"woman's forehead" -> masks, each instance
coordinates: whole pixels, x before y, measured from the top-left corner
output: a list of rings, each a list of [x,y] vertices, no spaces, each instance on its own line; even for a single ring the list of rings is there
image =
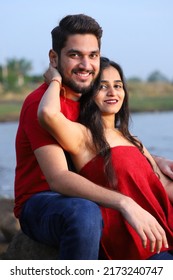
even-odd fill
[[[101,79],[108,78],[106,79],[113,78],[115,79],[113,80],[121,80],[120,75],[118,71],[115,67],[111,66],[110,66],[106,68],[102,71],[101,78]]]

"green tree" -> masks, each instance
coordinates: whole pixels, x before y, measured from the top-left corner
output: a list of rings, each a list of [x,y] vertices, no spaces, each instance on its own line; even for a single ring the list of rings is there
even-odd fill
[[[6,64],[7,65],[2,68],[2,82],[5,90],[12,90],[14,91],[19,89],[26,84],[25,83],[25,82],[29,73],[32,69],[32,65],[31,62],[26,60],[27,59],[21,58],[23,59],[8,59]]]
[[[167,76],[163,75],[160,71],[155,71],[153,72],[149,75],[149,76],[147,80],[149,82],[168,82],[169,80],[165,77]]]

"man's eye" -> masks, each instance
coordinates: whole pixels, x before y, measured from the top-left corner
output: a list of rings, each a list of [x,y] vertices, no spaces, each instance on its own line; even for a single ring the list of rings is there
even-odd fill
[[[75,58],[75,57],[79,57],[79,54],[75,53],[71,53],[70,56],[70,57]]]
[[[94,53],[89,56],[92,58],[97,58],[99,55],[96,53]]]

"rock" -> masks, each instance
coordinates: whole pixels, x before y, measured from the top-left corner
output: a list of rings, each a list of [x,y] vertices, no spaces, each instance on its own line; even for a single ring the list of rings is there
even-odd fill
[[[10,260],[56,260],[58,257],[58,249],[56,249],[47,245],[37,242],[31,239],[27,236],[21,231],[19,231],[13,238],[9,245],[5,254],[3,254],[3,259]]]
[[[7,242],[10,242],[15,234],[19,231],[20,228],[18,220],[15,217],[13,211],[14,204],[14,200],[13,199],[9,199],[1,198],[0,201],[0,231],[3,235]]]
[[[1,258],[1,257],[6,251],[9,245],[9,241],[8,243],[4,237],[4,236],[0,231],[0,260]]]
[[[57,249],[35,241],[31,239],[27,236],[20,230],[20,226],[18,221],[15,217],[13,213],[14,204],[14,200],[10,199],[0,198],[0,259],[13,260],[56,260],[58,255],[58,249]]]

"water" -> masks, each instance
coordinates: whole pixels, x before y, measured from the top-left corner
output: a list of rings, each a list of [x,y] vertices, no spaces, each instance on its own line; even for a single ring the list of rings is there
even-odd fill
[[[173,112],[165,112],[161,113],[137,113],[132,115],[132,120],[131,129],[132,133],[140,138],[145,146],[148,148],[151,153],[173,159]],[[12,198],[14,197],[13,188],[14,183],[15,163],[15,137],[17,129],[18,123],[14,122],[15,123],[0,123],[0,196]]]
[[[141,113],[133,114],[132,116],[132,120],[131,131],[132,131],[134,135],[138,136],[138,137],[152,154],[155,155],[163,156],[168,158],[173,159],[173,111],[169,112],[165,112],[145,113]]]
[[[0,196],[7,197],[13,197],[14,174],[15,170],[15,137],[17,129],[17,123],[0,123]]]

